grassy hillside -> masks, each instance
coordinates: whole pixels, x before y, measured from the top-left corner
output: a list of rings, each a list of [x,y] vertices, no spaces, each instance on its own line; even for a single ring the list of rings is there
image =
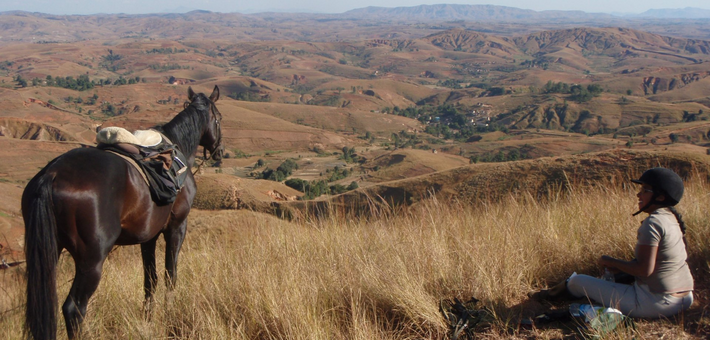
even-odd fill
[[[623,188],[619,185],[570,185],[552,192],[547,201],[537,200],[537,192],[522,190],[517,194],[506,195],[500,202],[469,202],[434,199],[423,200],[415,208],[395,214],[389,208],[363,219],[346,218],[335,209],[329,218],[288,222],[269,215],[245,211],[193,211],[178,267],[179,279],[175,292],[167,294],[161,284],[150,322],[143,317],[142,273],[139,247],[121,247],[111,253],[104,267],[102,281],[90,305],[85,321],[85,337],[120,339],[144,337],[259,339],[448,339],[448,328],[439,310],[439,300],[457,297],[464,300],[474,296],[494,312],[492,320],[475,328],[477,336],[493,339],[528,338],[563,339],[580,337],[575,323],[555,323],[527,329],[517,326],[522,318],[531,318],[551,308],[567,309],[567,304],[543,305],[527,299],[527,292],[564,278],[572,272],[600,275],[594,263],[601,253],[629,259],[640,217],[630,216],[636,208],[635,186]],[[608,339],[663,338],[705,339],[709,333],[706,309],[710,275],[710,222],[707,218],[707,176],[692,175],[687,181],[687,192],[679,206],[688,225],[689,261],[696,283],[696,302],[690,310],[675,318],[652,321],[637,320],[635,329],[621,328]],[[21,338],[23,279],[22,273],[12,270],[2,275],[4,316],[0,321],[0,336],[9,339]],[[58,283],[71,281],[72,266],[69,256],[61,256]],[[60,298],[66,295],[69,285],[59,284]]]

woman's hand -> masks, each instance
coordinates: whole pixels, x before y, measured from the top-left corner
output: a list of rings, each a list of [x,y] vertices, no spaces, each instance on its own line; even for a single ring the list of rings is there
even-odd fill
[[[598,260],[598,264],[602,269],[605,268],[609,269],[612,273],[616,273],[620,270],[614,265],[617,260],[618,262],[618,260],[610,256],[606,255],[602,255]]]

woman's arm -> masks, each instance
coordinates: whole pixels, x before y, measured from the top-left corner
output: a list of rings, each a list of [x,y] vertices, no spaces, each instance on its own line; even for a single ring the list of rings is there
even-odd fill
[[[637,258],[630,261],[626,261],[618,259],[605,255],[601,256],[598,262],[600,266],[604,266],[613,270],[618,270],[634,276],[644,278],[649,276],[654,272],[658,248],[657,246],[641,245],[637,245],[636,253]]]

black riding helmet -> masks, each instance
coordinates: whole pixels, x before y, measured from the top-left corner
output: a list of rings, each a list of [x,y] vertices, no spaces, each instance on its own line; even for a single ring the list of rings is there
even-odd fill
[[[632,180],[632,182],[639,184],[646,184],[652,187],[654,193],[653,198],[647,205],[634,214],[634,216],[646,209],[649,205],[656,204],[666,206],[674,206],[679,203],[683,195],[684,187],[682,179],[673,171],[669,169],[660,167],[656,167],[645,171],[639,179]],[[665,201],[656,201],[656,198],[661,195],[665,196]]]

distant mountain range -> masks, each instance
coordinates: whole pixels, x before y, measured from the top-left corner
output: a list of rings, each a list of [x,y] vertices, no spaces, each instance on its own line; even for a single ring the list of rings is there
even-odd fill
[[[531,20],[542,19],[609,19],[613,15],[600,13],[588,13],[580,11],[537,11],[494,5],[474,5],[441,4],[437,5],[424,5],[409,7],[397,7],[393,8],[379,7],[369,7],[347,11],[339,16],[346,18],[371,19],[384,19],[408,21],[415,20],[444,20],[489,21]]]
[[[339,15],[345,18],[402,20],[444,20],[495,21],[528,20],[587,20],[594,19],[601,20],[613,18],[619,16],[605,13],[589,13],[581,11],[558,11],[554,10],[536,11],[496,5],[469,5],[447,4],[439,4],[435,5],[423,5],[408,7],[397,7],[393,8],[381,7],[369,7],[348,11]],[[653,9],[640,14],[634,14],[624,15],[624,17],[643,18],[688,18],[693,19],[710,18],[710,10],[689,7],[682,9]]]
[[[640,17],[665,18],[686,18],[693,19],[710,18],[710,10],[697,8],[688,7],[683,9],[655,9],[649,10],[636,16]]]
[[[368,7],[337,14],[291,13],[258,13],[252,14],[224,13],[196,10],[186,13],[136,14],[57,15],[19,11],[0,12],[0,45],[17,42],[53,43],[100,39],[142,38],[161,39],[226,39],[245,41],[282,40],[329,41],[361,40],[365,37],[392,39],[415,39],[446,30],[458,28],[504,36],[521,36],[536,32],[583,27],[620,27],[634,29],[661,35],[703,40],[710,40],[707,29],[710,20],[710,10],[691,8],[672,10],[654,10],[632,16],[620,16],[603,13],[588,13],[580,11],[537,11],[494,5],[466,5],[443,4],[393,8],[377,7]]]
[[[257,12],[251,9],[247,15],[264,16],[313,16],[346,19],[389,21],[453,21],[457,20],[490,22],[497,21],[526,20],[581,20],[607,20],[611,18],[646,18],[669,19],[710,19],[710,9],[705,9],[689,7],[680,9],[652,9],[640,14],[622,13],[590,13],[582,11],[569,11],[555,10],[537,11],[504,6],[491,5],[436,4],[405,7],[381,7],[373,6],[356,9],[337,14],[311,13],[300,12],[290,13],[286,11],[270,12]],[[199,12],[208,12],[210,11],[191,10],[186,7],[178,7],[173,10],[155,14]],[[21,11],[0,12],[1,13],[17,13]]]

